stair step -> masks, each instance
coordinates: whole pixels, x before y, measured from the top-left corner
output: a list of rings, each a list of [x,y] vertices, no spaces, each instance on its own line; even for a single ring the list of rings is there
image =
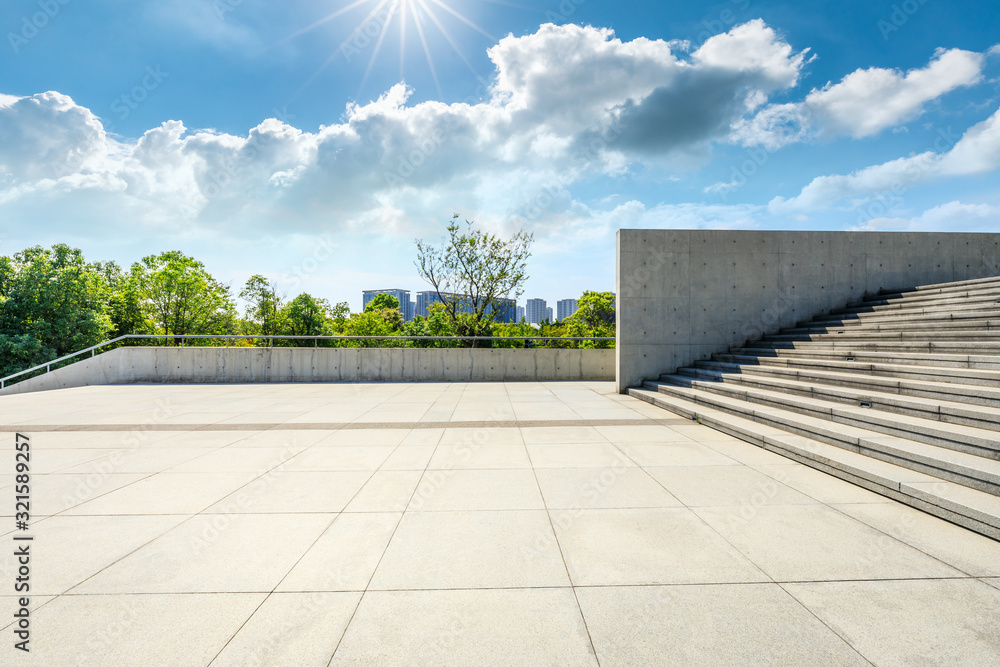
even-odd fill
[[[813,322],[780,330],[780,334],[841,333],[886,332],[908,331],[913,332],[944,332],[970,330],[975,331],[1000,331],[1000,318],[981,318],[966,320],[947,320],[932,322],[921,320],[909,322],[896,321],[858,324],[826,323],[819,323]]]
[[[830,315],[843,315],[876,313],[911,314],[942,312],[957,312],[984,309],[988,310],[996,307],[1000,302],[1000,298],[990,296],[950,301],[908,304],[904,302],[887,305],[868,305],[853,307],[835,308],[830,311]]]
[[[821,341],[787,341],[759,340],[752,343],[753,347],[764,347],[778,349],[798,349],[805,350],[814,349],[859,350],[875,352],[898,352],[985,355],[995,355],[1000,348],[997,343],[968,341],[964,342],[944,341],[923,342],[919,341],[893,341],[881,342],[873,341],[839,340],[833,338]]]
[[[976,288],[995,283],[1000,286],[1000,276],[992,276],[982,278],[948,282],[914,287],[908,290],[895,293],[906,294],[940,292],[947,292],[956,290],[960,290],[966,287],[972,288]]]
[[[678,397],[668,397],[657,391],[646,389],[628,389],[629,395],[703,424],[853,483],[1000,541],[1000,498],[978,490],[969,488],[808,437],[790,434],[781,429]]]
[[[919,353],[894,353],[890,355],[878,352],[843,350],[792,349],[746,347],[732,349],[730,353],[746,356],[776,358],[813,358],[817,359],[879,363],[892,363],[904,365],[917,365],[990,370],[1000,370],[1000,355],[962,355]]]
[[[1000,348],[1000,330],[961,329],[945,331],[916,331],[902,330],[890,331],[860,330],[856,331],[841,329],[830,333],[775,334],[766,336],[764,341],[814,341],[835,340],[900,342],[911,341],[924,341],[933,342],[938,341],[961,342],[968,340],[972,341],[993,342],[996,348]]]
[[[799,326],[836,324],[846,326],[861,326],[868,324],[888,323],[915,324],[957,322],[975,322],[985,320],[994,320],[1000,317],[1000,308],[995,309],[969,310],[956,313],[952,311],[917,315],[903,314],[866,314],[862,316],[855,315],[851,316],[819,315],[810,320],[797,322]]]
[[[881,377],[919,380],[968,385],[996,386],[1000,379],[1000,371],[976,369],[963,369],[959,371],[947,367],[898,364],[870,363],[855,361],[842,361],[811,358],[785,357],[763,357],[729,354],[715,354],[712,358],[719,361],[743,365],[779,366],[823,370],[841,373],[855,373]]]
[[[867,402],[872,409],[912,416],[944,423],[950,423],[987,430],[1000,431],[1000,408],[974,406],[964,403],[901,395],[897,393],[864,390],[829,384],[741,373],[739,366],[730,371],[714,370],[695,367],[678,369],[677,374],[697,380],[775,390],[815,399],[856,406]]]
[[[776,377],[884,392],[910,396],[929,398],[990,407],[1000,407],[1000,389],[954,383],[942,383],[930,381],[910,380],[865,375],[860,373],[844,373],[776,365],[737,364],[721,361],[696,361],[696,367],[733,373],[736,368],[740,373],[772,377]]]
[[[897,298],[877,297],[847,304],[846,309],[864,309],[868,308],[883,309],[944,306],[950,307],[954,305],[985,302],[997,302],[1000,298],[1000,289],[993,288],[974,291],[967,291],[959,293],[934,295],[925,295],[913,298]]]
[[[969,426],[941,422],[854,406],[848,406],[823,400],[745,386],[735,386],[724,383],[699,381],[680,375],[662,375],[662,382],[653,383],[663,392],[684,397],[693,392],[708,393],[720,398],[715,404],[739,413],[748,411],[753,413],[755,406],[761,405],[779,410],[782,423],[790,422],[809,425],[809,433],[834,431],[839,435],[853,432],[855,441],[865,433],[873,432],[894,436],[989,459],[1000,468],[1000,439],[995,432]]]
[[[913,304],[947,300],[959,301],[978,296],[1000,295],[1000,284],[989,284],[978,287],[958,287],[946,292],[942,291],[936,292],[930,291],[880,294],[859,301],[849,302],[846,307],[861,306],[874,303],[909,303]]]

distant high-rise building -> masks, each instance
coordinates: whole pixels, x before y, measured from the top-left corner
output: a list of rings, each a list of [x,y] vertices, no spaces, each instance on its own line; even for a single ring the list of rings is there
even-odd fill
[[[565,299],[557,302],[557,318],[559,321],[563,321],[574,314],[577,310],[577,301],[574,299]]]
[[[409,321],[412,317],[413,309],[410,297],[410,293],[408,290],[390,289],[384,289],[382,290],[367,290],[363,291],[363,309],[379,294],[387,294],[396,298],[400,304],[399,309],[404,321]]]
[[[553,310],[551,307],[547,307],[546,310],[546,318],[544,318],[550,322],[550,323],[553,322]]]
[[[512,299],[508,299],[504,298],[499,300],[495,321],[498,323],[513,323],[517,322],[517,307],[516,302]],[[492,308],[487,311],[492,313]]]
[[[516,322],[519,323],[525,318],[525,307],[521,306],[516,306]]]
[[[541,322],[547,317],[547,309],[546,300],[536,298],[534,299],[528,299],[526,303],[526,313],[525,317],[527,322],[536,324]]]

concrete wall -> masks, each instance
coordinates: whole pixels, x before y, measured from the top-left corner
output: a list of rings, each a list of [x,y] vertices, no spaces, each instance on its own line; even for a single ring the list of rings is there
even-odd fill
[[[615,350],[534,349],[302,348],[218,348],[135,347],[116,349],[3,389],[0,394],[105,384],[154,383],[354,382],[511,381],[612,381],[615,376]]]
[[[620,391],[739,344],[756,339],[882,290],[900,290],[920,285],[1000,275],[1000,234],[647,230],[619,230],[617,240],[617,385]]]

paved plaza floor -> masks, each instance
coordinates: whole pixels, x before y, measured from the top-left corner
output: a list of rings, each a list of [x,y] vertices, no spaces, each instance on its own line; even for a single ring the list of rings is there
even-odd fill
[[[615,392],[612,383],[459,383],[443,384],[160,385],[92,387],[0,397],[0,533],[4,542],[0,586],[1,664],[6,665],[795,665],[1000,665],[1000,543]],[[30,654],[15,650],[15,545],[30,544]],[[29,530],[15,530],[15,430],[31,438]]]

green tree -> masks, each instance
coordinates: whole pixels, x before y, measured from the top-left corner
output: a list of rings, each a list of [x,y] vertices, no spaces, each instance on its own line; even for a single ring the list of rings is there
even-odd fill
[[[458,335],[465,336],[480,336],[489,335],[497,313],[503,312],[503,298],[520,298],[527,277],[526,264],[534,236],[521,230],[508,240],[475,228],[472,221],[466,221],[464,228],[455,221],[457,213],[447,228],[448,236],[441,246],[432,246],[418,239],[416,266],[421,277],[433,287]]]
[[[578,310],[568,319],[575,319],[583,322],[590,328],[604,327],[615,327],[615,295],[610,292],[585,291],[577,301]]]
[[[2,259],[0,263],[0,373],[7,375],[99,343],[107,339],[113,327],[105,307],[111,291],[99,265],[86,263],[81,251],[61,243],[49,249],[36,246]]]
[[[282,310],[284,306],[283,297],[279,295],[277,285],[260,274],[255,274],[248,279],[238,297],[246,303],[245,318],[250,325],[251,333],[268,336],[277,335],[282,328],[280,318]]]
[[[206,334],[225,334],[234,332],[236,320],[235,306],[231,297],[229,287],[216,281],[200,262],[177,251],[168,251],[160,254],[147,256],[133,267],[143,302],[143,308],[158,333],[176,336]]]
[[[281,334],[293,336],[311,336],[330,335],[331,331],[329,313],[331,309],[329,302],[324,299],[320,299],[306,293],[302,293],[284,306],[280,314],[282,325]]]
[[[114,338],[129,334],[150,334],[154,332],[154,328],[143,308],[143,300],[139,273],[135,270],[126,273],[114,262],[107,262],[100,265],[110,289],[107,306],[107,312],[113,326],[110,336]]]
[[[382,332],[388,332],[385,334],[398,333],[403,325],[403,317],[400,311],[400,303],[397,297],[388,294],[380,293],[375,296],[365,308],[363,315],[373,314],[382,319],[385,325],[377,328]],[[373,334],[356,334],[350,334],[351,335],[383,335],[383,333]],[[360,316],[355,315],[352,320]]]
[[[578,310],[565,321],[565,335],[575,337],[614,337],[616,328],[615,301],[615,295],[610,292],[585,291],[577,301]],[[614,345],[609,341],[593,341],[585,344],[586,347],[608,348]]]
[[[392,295],[383,293],[379,293],[374,296],[365,308],[365,312],[387,310],[399,310],[400,306],[399,299]]]

